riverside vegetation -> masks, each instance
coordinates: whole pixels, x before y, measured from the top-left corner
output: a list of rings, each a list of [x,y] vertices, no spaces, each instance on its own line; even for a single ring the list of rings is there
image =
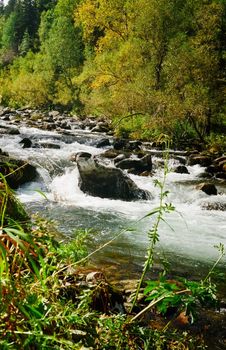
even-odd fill
[[[123,294],[107,283],[102,271],[97,271],[87,263],[93,252],[89,255],[85,246],[91,232],[78,230],[75,240],[65,244],[59,242],[51,224],[38,218],[30,219],[21,205],[15,198],[5,179],[2,175],[0,193],[1,215],[0,258],[0,290],[1,304],[0,341],[1,349],[138,349],[206,349],[202,328],[194,334],[188,325],[198,321],[200,310],[217,307],[216,285],[212,280],[214,269],[225,253],[223,246],[219,246],[219,257],[213,267],[202,281],[189,281],[184,279],[168,280],[164,266],[158,280],[147,280],[146,272],[153,267],[155,245],[159,238],[159,224],[164,218],[164,212],[174,211],[173,205],[164,203],[168,194],[164,190],[164,183],[167,172],[167,163],[166,161],[163,181],[155,183],[160,189],[160,205],[147,216],[156,216],[153,226],[149,233],[150,244],[143,272],[137,286],[126,299]]]
[[[2,104],[14,107],[56,107],[73,111],[81,115],[93,114],[109,118],[119,135],[152,140],[163,132],[169,135],[175,144],[191,144],[190,139],[196,139],[196,145],[212,142],[217,146],[223,142],[225,129],[225,117],[226,49],[225,44],[226,22],[226,0],[160,0],[137,0],[133,1],[111,0],[9,0],[6,6],[0,0],[0,100]]]

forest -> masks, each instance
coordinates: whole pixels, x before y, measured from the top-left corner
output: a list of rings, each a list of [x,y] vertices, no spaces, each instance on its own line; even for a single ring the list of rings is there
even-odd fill
[[[55,107],[85,115],[105,116],[118,126],[117,131],[123,136],[147,140],[157,137],[164,132],[174,140],[197,138],[200,142],[208,141],[213,132],[221,133],[225,131],[226,53],[226,0],[151,0],[109,0],[10,0],[5,7],[2,0],[0,6],[0,104],[17,108],[25,106],[47,108]]]

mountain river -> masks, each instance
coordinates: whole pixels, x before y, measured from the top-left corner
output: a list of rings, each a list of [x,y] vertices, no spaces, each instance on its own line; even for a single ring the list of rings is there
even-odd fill
[[[78,172],[76,164],[70,160],[71,155],[81,151],[89,152],[96,156],[110,147],[100,148],[95,147],[95,142],[107,136],[100,133],[91,133],[87,130],[73,129],[65,135],[61,135],[56,132],[42,130],[21,125],[19,127],[20,135],[0,135],[0,148],[16,158],[27,160],[38,168],[39,178],[34,182],[24,185],[15,192],[31,213],[37,212],[43,217],[54,220],[65,241],[74,237],[77,228],[93,229],[89,243],[89,250],[91,251],[108,241],[120,232],[123,232],[112,243],[94,255],[94,259],[97,263],[110,268],[114,272],[122,271],[124,276],[140,270],[145,258],[148,241],[147,234],[155,220],[154,216],[144,217],[159,205],[159,190],[154,183],[155,178],[161,180],[163,175],[162,167],[156,165],[154,173],[152,177],[129,175],[138,186],[151,192],[153,196],[153,200],[130,202],[93,197],[83,193],[78,186]],[[221,243],[226,244],[226,228],[225,211],[204,209],[207,203],[226,203],[226,188],[223,182],[216,182],[219,195],[215,196],[209,196],[195,188],[199,180],[198,176],[204,169],[198,165],[188,166],[189,174],[179,174],[169,171],[166,182],[166,190],[169,191],[167,201],[172,203],[176,209],[164,217],[165,222],[161,222],[159,229],[160,241],[157,247],[157,260],[162,256],[168,259],[175,271],[198,275],[211,265],[218,257],[218,252],[215,246]],[[19,142],[25,137],[31,138],[39,147],[23,149]],[[43,142],[57,145],[57,149],[41,147]],[[170,158],[169,165],[170,169],[179,164],[176,160]],[[162,159],[153,156],[153,163],[158,164]],[[6,125],[7,121],[1,121],[1,125]],[[220,265],[225,265],[225,257]],[[43,192],[45,196],[39,193]]]

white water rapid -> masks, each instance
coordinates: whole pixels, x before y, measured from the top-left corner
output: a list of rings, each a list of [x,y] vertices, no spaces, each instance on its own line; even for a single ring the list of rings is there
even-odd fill
[[[20,128],[20,135],[0,135],[0,148],[16,158],[25,159],[37,166],[40,176],[37,181],[23,186],[17,190],[17,195],[26,205],[31,212],[37,211],[43,215],[55,220],[66,236],[73,236],[73,231],[78,227],[92,228],[98,231],[94,240],[97,243],[105,242],[123,229],[127,231],[114,242],[111,252],[111,260],[116,256],[116,251],[123,256],[128,256],[130,260],[137,259],[144,257],[148,242],[147,233],[154,221],[154,216],[142,219],[147,214],[157,207],[159,202],[159,190],[154,184],[154,180],[162,178],[162,168],[156,170],[153,177],[144,177],[131,175],[131,177],[139,187],[150,191],[154,195],[154,200],[131,202],[99,198],[86,195],[78,188],[78,171],[76,165],[69,160],[72,154],[83,151],[95,154],[103,153],[103,149],[92,146],[92,138],[104,137],[95,133],[91,138],[88,132],[79,130],[77,134],[86,139],[85,143],[71,140],[69,143],[66,136],[62,137],[56,133],[25,127]],[[174,261],[178,262],[188,259],[192,264],[210,262],[214,261],[218,255],[218,251],[213,247],[221,243],[226,244],[226,227],[225,212],[218,210],[209,210],[203,209],[207,203],[226,203],[226,190],[221,183],[217,184],[218,196],[208,196],[203,192],[197,190],[195,180],[204,169],[197,165],[188,168],[190,174],[179,174],[171,172],[167,175],[166,188],[169,192],[167,200],[175,206],[176,210],[165,217],[166,223],[162,222],[159,228],[160,241],[158,249],[172,256]],[[23,149],[19,143],[23,137],[31,137],[38,142],[53,143],[61,147],[58,149],[32,148]],[[170,167],[178,163],[174,160],[170,160]],[[40,190],[47,196],[48,201],[41,195]],[[153,163],[159,161],[153,156]]]

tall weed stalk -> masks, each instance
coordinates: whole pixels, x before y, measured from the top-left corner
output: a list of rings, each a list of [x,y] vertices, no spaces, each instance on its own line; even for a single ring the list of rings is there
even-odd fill
[[[156,246],[160,239],[159,232],[159,226],[162,221],[166,223],[164,218],[164,214],[168,213],[175,210],[175,207],[170,203],[166,203],[165,200],[169,192],[165,190],[166,181],[169,170],[169,153],[170,152],[166,151],[164,158],[164,166],[163,177],[161,181],[157,179],[155,181],[155,186],[159,188],[160,192],[159,197],[159,206],[143,217],[145,218],[150,217],[154,215],[156,216],[155,222],[153,224],[151,228],[148,232],[149,245],[147,250],[147,254],[143,269],[136,291],[131,310],[132,310],[136,303],[138,298],[139,293],[145,277],[148,271],[153,267],[154,261],[154,254]],[[169,149],[169,141],[165,141],[166,150]]]

